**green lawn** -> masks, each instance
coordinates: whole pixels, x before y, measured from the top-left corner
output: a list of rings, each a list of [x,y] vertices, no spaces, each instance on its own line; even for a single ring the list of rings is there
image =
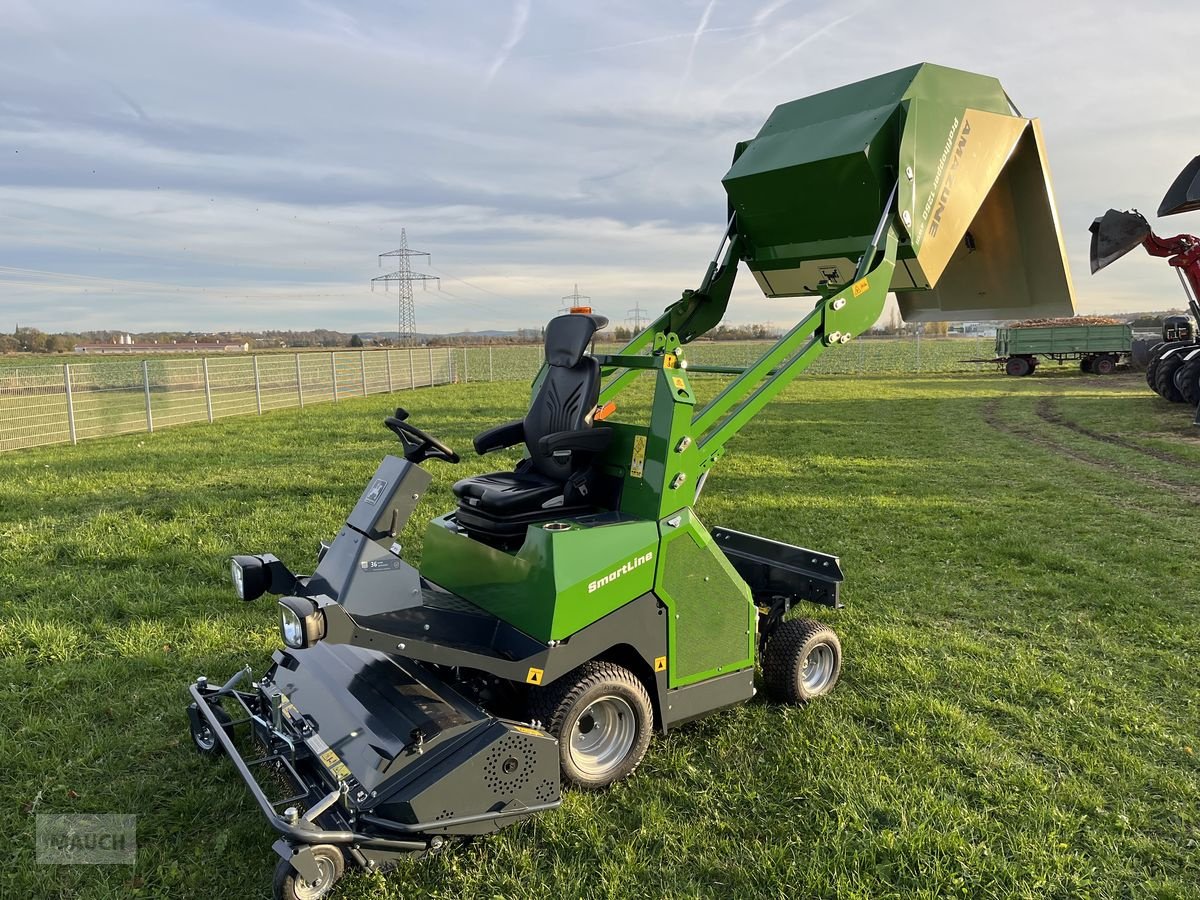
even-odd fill
[[[337,898],[486,897],[1156,897],[1200,897],[1200,599],[1195,564],[1200,488],[1200,444],[1187,411],[1151,396],[1138,375],[1101,379],[1049,373],[1019,380],[987,375],[811,377],[795,383],[729,446],[698,507],[704,520],[840,554],[847,575],[842,612],[819,611],[841,634],[847,662],[835,695],[804,710],[754,702],[658,738],[635,778],[604,795],[568,794],[561,809],[392,874],[347,876]],[[184,711],[187,683],[201,673],[220,680],[247,662],[261,672],[276,642],[273,604],[239,604],[228,585],[226,559],[235,551],[272,551],[304,571],[320,539],[332,536],[392,439],[379,424],[390,398],[374,397],[0,456],[0,755],[10,859],[0,874],[0,897],[266,897],[270,890],[273,836],[230,765],[204,761],[191,750]],[[137,813],[139,848],[137,867],[45,867],[34,862],[34,812]],[[399,396],[421,426],[465,450],[473,433],[523,411],[527,387],[512,383],[434,388]],[[457,468],[431,464],[436,479],[416,519],[448,508],[452,480],[514,459],[469,457]],[[419,527],[403,538],[409,558],[419,555]]]

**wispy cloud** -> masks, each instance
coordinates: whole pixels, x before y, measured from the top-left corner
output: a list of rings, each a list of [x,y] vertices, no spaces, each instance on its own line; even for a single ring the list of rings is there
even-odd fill
[[[712,13],[718,0],[709,0],[701,16],[693,33],[683,73],[675,97],[675,102],[678,103],[681,96],[691,75],[696,50],[701,37],[705,32]]]
[[[750,84],[799,53],[802,49],[847,21],[855,17],[856,13],[852,13],[840,17],[809,33],[769,63],[732,84],[721,97],[728,97]]]
[[[483,88],[487,89],[508,60],[512,52],[524,37],[528,24],[531,12],[531,0],[518,0],[514,5],[513,14],[508,34],[497,55],[486,73]]]

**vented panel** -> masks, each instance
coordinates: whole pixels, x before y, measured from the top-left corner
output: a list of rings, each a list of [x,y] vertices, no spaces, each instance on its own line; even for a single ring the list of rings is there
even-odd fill
[[[674,671],[675,678],[686,678],[701,673],[743,662],[747,659],[749,640],[746,631],[749,626],[748,597],[722,564],[721,551],[714,545],[700,548],[688,534],[670,541],[665,553],[663,588],[672,600],[672,611],[677,614]]]

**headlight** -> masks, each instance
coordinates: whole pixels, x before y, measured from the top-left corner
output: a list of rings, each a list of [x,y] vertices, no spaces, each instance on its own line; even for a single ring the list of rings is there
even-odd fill
[[[293,597],[280,598],[280,633],[283,641],[289,648],[300,649],[310,647],[325,636],[325,615],[313,601],[307,598]]]
[[[242,555],[232,558],[230,567],[231,577],[237,595],[241,600],[250,601],[258,599],[267,589],[270,577],[268,569],[263,559],[259,557]]]

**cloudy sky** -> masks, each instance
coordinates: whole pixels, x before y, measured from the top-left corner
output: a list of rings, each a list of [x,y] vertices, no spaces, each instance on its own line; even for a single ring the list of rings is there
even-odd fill
[[[1181,166],[1200,150],[1200,106],[1194,101],[1200,14],[1190,3],[1104,0],[1081,4],[778,0],[378,2],[162,0],[0,0],[0,320],[44,328],[209,329],[328,326],[345,330],[394,329],[395,296],[368,289],[380,253],[396,247],[403,226],[413,247],[429,251],[443,290],[417,293],[418,328],[427,331],[535,325],[552,315],[575,284],[614,320],[636,305],[658,311],[698,280],[721,232],[724,206],[721,184],[735,141],[751,137],[776,103],[923,60],[997,75],[1024,114],[1042,117],[1081,311],[1159,308],[1182,301],[1179,285],[1161,263],[1134,255],[1093,278],[1087,271],[1087,224],[1109,206],[1153,209]],[[741,322],[795,320],[808,302],[763,300],[747,277],[729,318]],[[1200,230],[1200,213],[1163,222],[1162,231]]]

